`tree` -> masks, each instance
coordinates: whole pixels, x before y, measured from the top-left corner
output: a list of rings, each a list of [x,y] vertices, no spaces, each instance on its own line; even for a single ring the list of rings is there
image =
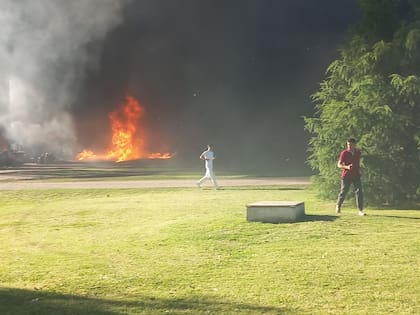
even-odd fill
[[[396,23],[396,15],[392,15],[392,38],[388,40],[375,40],[381,36],[390,32],[390,27],[386,26],[389,15],[387,10],[382,10],[383,17],[375,17],[376,28],[365,29],[362,25],[368,25],[366,13],[361,27],[355,29],[355,34],[349,44],[340,50],[341,58],[333,62],[327,69],[327,79],[321,83],[319,91],[313,95],[316,111],[314,117],[305,117],[305,127],[312,135],[309,145],[310,155],[308,161],[311,167],[319,173],[314,179],[314,184],[322,197],[336,198],[339,182],[338,169],[336,165],[339,151],[343,148],[346,138],[351,136],[356,138],[364,156],[362,163],[365,200],[371,204],[418,202],[420,198],[420,20],[416,14],[400,14]],[[374,0],[362,0],[362,8],[372,10],[375,4],[388,4],[387,8],[395,8],[396,4],[410,5],[410,12],[418,12],[420,1]]]

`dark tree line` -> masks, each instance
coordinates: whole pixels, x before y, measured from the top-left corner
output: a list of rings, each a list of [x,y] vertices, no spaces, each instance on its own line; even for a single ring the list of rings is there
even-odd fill
[[[371,205],[390,204],[412,204],[420,201],[420,0],[359,0],[362,13],[361,22],[353,29],[351,39],[340,51],[341,56],[327,68],[327,78],[321,83],[320,88],[313,96],[316,111],[313,117],[305,117],[305,127],[312,135],[309,145],[310,155],[308,163],[319,173],[314,178],[314,183],[321,196],[328,198],[335,198],[339,187],[339,171],[336,165],[339,151],[343,148],[348,137],[356,138],[363,155],[362,166],[362,176],[366,201]]]

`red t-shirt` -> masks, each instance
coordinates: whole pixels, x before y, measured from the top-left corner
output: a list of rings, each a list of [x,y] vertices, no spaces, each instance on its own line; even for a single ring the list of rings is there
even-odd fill
[[[341,152],[339,157],[339,161],[346,165],[352,164],[352,168],[350,170],[346,169],[342,169],[341,176],[341,178],[354,177],[360,176],[360,164],[361,152],[360,150],[356,150],[353,152],[347,149],[346,149]]]

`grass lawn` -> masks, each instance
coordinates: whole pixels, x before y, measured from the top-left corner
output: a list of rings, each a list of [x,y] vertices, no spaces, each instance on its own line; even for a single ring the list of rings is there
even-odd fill
[[[419,279],[420,253],[419,234],[420,212],[415,210],[367,209],[368,217],[359,217],[350,203],[345,204],[340,217],[335,216],[333,203],[318,200],[308,187],[229,187],[222,190],[185,188],[74,190],[38,190],[0,191],[0,314],[353,314],[419,314],[420,283]],[[246,204],[261,200],[304,200],[307,218],[304,222],[281,224],[250,223],[246,221]]]

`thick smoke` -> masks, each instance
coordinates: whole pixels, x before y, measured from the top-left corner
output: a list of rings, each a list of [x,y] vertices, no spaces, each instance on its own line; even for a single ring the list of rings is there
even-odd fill
[[[77,145],[70,111],[76,100],[78,89],[83,83],[85,70],[95,66],[100,51],[101,43],[108,31],[121,22],[122,9],[127,0],[2,0],[0,4],[0,24],[2,28],[0,35],[0,129],[8,142],[22,145],[26,148],[49,151],[63,157],[72,156]]]

